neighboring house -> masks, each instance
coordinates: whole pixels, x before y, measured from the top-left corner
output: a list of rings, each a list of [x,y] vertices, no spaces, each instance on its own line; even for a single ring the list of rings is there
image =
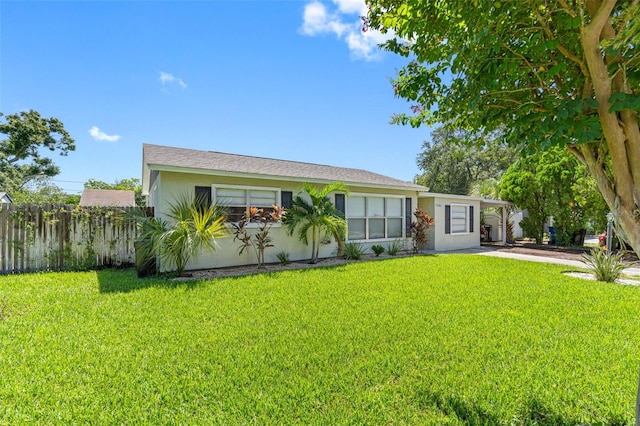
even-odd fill
[[[11,203],[13,202],[9,195],[5,192],[0,192],[0,203]]]
[[[92,189],[84,189],[80,200],[79,205],[85,207],[93,206],[116,207],[135,207],[135,192],[131,190],[114,190]]]
[[[385,246],[396,240],[411,248],[410,227],[415,209],[419,206],[435,219],[436,225],[431,229],[427,250],[453,250],[480,246],[480,211],[482,198],[430,193],[426,187],[363,170],[216,152],[143,144],[143,158],[142,192],[147,198],[147,205],[153,207],[156,216],[165,219],[169,204],[183,194],[206,198],[211,203],[226,205],[231,220],[237,219],[251,206],[268,208],[275,204],[287,207],[305,182],[322,186],[334,181],[341,181],[349,188],[350,194],[336,193],[329,195],[336,207],[344,212],[348,226],[347,242],[357,242],[366,247],[377,244]],[[256,263],[255,255],[249,251],[238,256],[238,244],[230,237],[219,241],[220,246],[214,254],[204,253],[189,264],[187,270]],[[311,248],[302,244],[295,236],[288,236],[282,226],[274,226],[271,232],[274,246],[265,251],[265,262],[277,262],[277,252],[288,252],[291,260],[310,259]],[[321,246],[320,257],[336,256],[336,242],[332,241]]]

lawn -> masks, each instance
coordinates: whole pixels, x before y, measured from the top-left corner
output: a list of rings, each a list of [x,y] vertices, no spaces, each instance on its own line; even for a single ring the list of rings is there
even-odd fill
[[[560,274],[567,267],[471,255],[439,255],[356,263],[333,268],[295,271],[185,283],[159,279],[138,280],[132,270],[0,276],[0,424],[453,424],[632,424],[640,356],[640,288],[586,281]]]

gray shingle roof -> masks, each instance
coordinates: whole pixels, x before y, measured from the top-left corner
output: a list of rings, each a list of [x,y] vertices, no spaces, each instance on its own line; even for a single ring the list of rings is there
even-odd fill
[[[109,207],[107,206],[120,207],[131,207],[135,206],[135,195],[134,191],[128,190],[112,190],[90,189],[84,189],[79,204],[81,206],[102,206]]]
[[[426,187],[364,170],[292,161],[208,151],[163,146],[147,144],[143,144],[143,161],[145,166],[152,170],[168,167],[209,170],[231,173],[256,175],[279,178],[288,178],[295,181],[341,181],[347,184],[361,184],[367,186],[379,186],[422,191],[428,191]]]

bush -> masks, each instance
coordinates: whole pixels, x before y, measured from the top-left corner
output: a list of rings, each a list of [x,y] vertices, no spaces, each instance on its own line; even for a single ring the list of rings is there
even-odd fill
[[[289,254],[290,253],[282,251],[284,252],[278,252],[277,257],[278,259],[283,266],[285,266],[290,263],[290,259]]]
[[[377,258],[380,254],[384,253],[385,249],[383,246],[379,245],[375,245],[371,247],[371,249],[374,253]]]
[[[356,260],[360,260],[364,252],[363,244],[357,243],[352,242],[345,245],[344,250],[343,257],[346,259]]]
[[[419,208],[417,208],[414,213],[417,220],[411,223],[411,234],[413,247],[413,251],[416,253],[427,246],[428,230],[435,224],[435,220],[426,213],[426,212]]]
[[[599,248],[590,250],[592,251],[588,254],[584,254],[582,262],[586,264],[588,269],[593,273],[598,281],[615,282],[615,280],[619,278],[625,266],[622,260],[625,252],[620,252],[616,254],[607,253],[603,250]]]
[[[394,240],[393,242],[389,244],[389,246],[387,250],[387,253],[392,256],[396,256],[398,252],[403,249],[403,247],[402,243],[398,240]]]

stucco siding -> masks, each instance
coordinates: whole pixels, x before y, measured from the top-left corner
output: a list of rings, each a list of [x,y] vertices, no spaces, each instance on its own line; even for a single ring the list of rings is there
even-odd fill
[[[433,200],[433,217],[437,219],[434,227],[433,244],[434,242],[433,250],[440,251],[455,250],[480,246],[480,205],[479,201],[471,200],[462,200],[458,198],[452,198],[436,197],[431,199]],[[445,205],[460,205],[473,206],[473,221],[474,227],[473,232],[467,232],[458,234],[445,232]]]
[[[167,219],[166,214],[170,204],[181,194],[193,195],[197,186],[216,186],[231,185],[236,186],[277,188],[283,191],[292,191],[295,197],[301,190],[301,182],[286,182],[279,180],[256,179],[248,177],[244,178],[160,171],[150,191],[149,203],[155,207],[156,217]],[[242,255],[238,254],[239,243],[233,240],[232,228],[229,224],[229,236],[218,241],[218,249],[213,253],[203,252],[187,265],[188,270],[255,264],[256,260],[255,253],[251,250],[245,251]],[[274,225],[269,232],[275,246],[265,249],[265,263],[272,263],[278,262],[277,254],[284,251],[288,253],[292,261],[304,260],[311,258],[311,247],[305,245],[299,241],[296,234],[292,236],[287,235],[286,229],[280,225]],[[392,195],[412,198],[412,205],[415,206],[417,202],[416,192],[412,190],[374,190],[365,187],[349,186],[349,191],[353,193],[369,193],[377,195]],[[320,244],[319,258],[335,257],[337,250],[337,244],[332,239],[329,244]],[[386,248],[395,239],[363,240],[362,245],[367,249],[376,244],[382,245]],[[406,247],[410,249],[410,239],[400,239]],[[170,265],[164,265],[166,270]]]

